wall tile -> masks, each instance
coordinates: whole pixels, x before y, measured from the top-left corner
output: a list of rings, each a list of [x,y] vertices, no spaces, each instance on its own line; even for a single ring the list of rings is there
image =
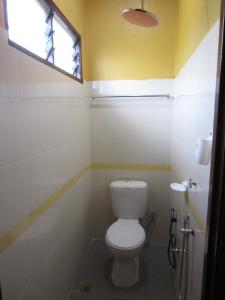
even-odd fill
[[[0,77],[0,186],[1,193],[0,202],[0,233],[1,237],[29,213],[65,184],[71,178],[91,162],[90,157],[90,142],[89,101],[86,94],[86,84],[82,85],[43,64],[38,62],[8,45],[6,32],[0,28],[0,54],[2,58]],[[7,249],[0,256],[0,274],[4,299],[8,300],[15,299],[20,295],[20,299],[65,299],[70,288],[75,280],[83,257],[91,238],[91,171],[81,178],[79,182],[68,191],[30,227]]]
[[[107,99],[95,100],[91,105],[91,135],[92,161],[100,163],[143,164],[170,165],[171,159],[171,145],[172,105],[172,101],[159,98],[154,100],[148,99],[132,98],[134,99],[118,99],[120,100]],[[94,201],[92,215],[94,227],[93,232],[93,236],[97,238],[104,238],[106,230],[113,220],[111,210],[111,203],[109,193],[109,185],[110,181],[120,178],[124,178],[145,180],[149,183],[150,189],[150,211],[156,213],[156,218],[151,239],[153,243],[166,244],[168,237],[168,228],[169,208],[170,204],[168,194],[169,181],[170,175],[168,174],[153,172],[94,170],[93,175]],[[158,93],[165,93],[165,84],[170,92],[168,85],[172,82],[161,80],[156,81],[124,82],[93,82],[91,91],[95,94],[107,94],[116,95],[130,92],[131,94],[146,93],[150,93],[153,86]],[[127,85],[128,89],[122,89]]]
[[[173,107],[172,126],[172,140],[171,144],[172,162],[172,166],[179,180],[187,180],[190,178],[197,183],[197,188],[188,189],[189,205],[184,201],[184,195],[177,195],[173,192],[170,192],[171,202],[171,206],[177,210],[178,215],[177,234],[181,243],[181,237],[178,233],[180,228],[183,227],[183,220],[185,215],[189,214],[192,228],[195,230],[195,236],[190,238],[189,253],[189,276],[188,299],[193,300],[199,300],[201,297],[201,290],[204,255],[204,244],[205,236],[201,231],[206,222],[208,203],[210,164],[206,166],[200,165],[195,161],[195,149],[196,143],[199,138],[207,138],[213,129],[213,119],[215,98],[216,65],[218,45],[219,21],[217,22],[206,36],[197,49],[188,61],[175,80],[175,98]],[[176,277],[176,287],[178,292],[178,271]],[[171,180],[177,181],[176,177]]]

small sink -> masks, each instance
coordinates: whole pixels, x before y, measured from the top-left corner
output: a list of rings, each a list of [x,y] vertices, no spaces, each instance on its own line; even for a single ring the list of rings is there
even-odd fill
[[[187,188],[187,184],[185,182],[183,183],[172,183],[170,184],[170,188],[175,191],[182,192],[186,192]]]

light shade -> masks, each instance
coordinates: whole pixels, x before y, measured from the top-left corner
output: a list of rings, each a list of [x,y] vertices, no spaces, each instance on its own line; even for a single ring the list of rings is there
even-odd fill
[[[145,27],[154,27],[160,24],[157,17],[151,13],[142,9],[138,9],[128,8],[130,9],[125,9],[122,11],[122,15],[125,20],[135,25]]]

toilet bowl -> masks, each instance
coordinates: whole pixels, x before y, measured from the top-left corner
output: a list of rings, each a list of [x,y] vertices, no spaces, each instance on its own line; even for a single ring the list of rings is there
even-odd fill
[[[115,181],[110,184],[113,212],[114,216],[119,218],[108,229],[105,236],[105,241],[107,246],[113,257],[113,260],[111,272],[111,279],[114,285],[118,287],[127,288],[134,286],[139,281],[140,271],[140,253],[145,241],[145,232],[143,228],[140,224],[139,219],[144,217],[146,209],[147,199],[147,184],[142,181],[127,181]]]
[[[107,246],[110,250],[114,257],[124,262],[129,261],[139,253],[143,246],[145,241],[145,232],[141,225],[139,224],[139,220],[133,219],[119,219],[111,225],[108,229],[106,233],[106,237],[105,238]]]

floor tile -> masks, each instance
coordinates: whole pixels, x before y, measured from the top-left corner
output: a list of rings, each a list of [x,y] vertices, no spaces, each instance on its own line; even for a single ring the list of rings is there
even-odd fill
[[[103,295],[108,296],[120,298],[123,298],[131,300],[141,299],[141,298],[143,294],[142,289],[132,289],[128,290],[116,289],[116,288],[111,286],[107,284],[106,284],[103,291]]]
[[[105,296],[104,295],[103,300],[127,300],[127,298],[119,298],[121,297],[117,298],[119,297],[109,296]],[[137,300],[139,299],[134,299]]]
[[[149,292],[149,293],[145,295],[143,299],[148,300],[174,300],[176,299],[175,294],[175,293],[171,291],[169,292],[156,291],[153,291]]]
[[[175,294],[173,290],[173,279],[167,258],[167,251],[166,247],[149,245],[144,247],[143,252],[143,257],[145,269],[142,286],[127,290],[119,289],[112,286],[107,271],[111,258],[111,256],[106,246],[104,241],[94,241],[89,250],[88,255],[80,273],[78,283],[74,289],[69,300],[150,300],[175,300]],[[82,291],[83,283],[89,284],[90,290],[86,293]]]
[[[148,266],[148,274],[159,275],[166,275],[164,274],[170,275],[170,267],[168,263],[167,254],[167,248],[162,246],[147,246],[149,247],[144,247],[143,254],[146,262]]]
[[[103,300],[103,297],[98,294],[84,293],[73,293],[69,299],[70,300]]]

